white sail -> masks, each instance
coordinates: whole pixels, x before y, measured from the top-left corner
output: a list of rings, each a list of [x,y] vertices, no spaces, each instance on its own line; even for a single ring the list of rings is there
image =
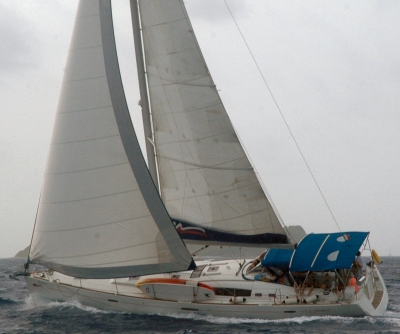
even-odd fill
[[[30,260],[71,276],[90,278],[122,277],[188,269],[192,261],[187,249],[177,234],[153,184],[139,147],[129,116],[121,81],[116,53],[113,31],[110,0],[81,0],[79,6],[60,98],[46,171],[30,253]]]
[[[260,185],[253,169],[237,137],[210,75],[191,26],[182,0],[146,0],[140,2],[140,10],[149,89],[155,137],[157,159],[159,170],[160,188],[164,202],[171,217],[179,221],[189,222],[202,227],[244,235],[254,235],[266,233],[283,236],[285,233],[273,209]]]

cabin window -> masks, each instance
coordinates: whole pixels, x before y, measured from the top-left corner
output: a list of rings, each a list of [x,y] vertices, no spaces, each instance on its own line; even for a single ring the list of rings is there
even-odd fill
[[[235,296],[240,297],[251,296],[251,290],[243,289],[222,288],[214,288],[215,294],[215,295],[230,296]]]
[[[192,278],[196,278],[200,277],[203,270],[206,266],[207,265],[201,265],[203,266],[198,266],[192,273],[190,277]]]

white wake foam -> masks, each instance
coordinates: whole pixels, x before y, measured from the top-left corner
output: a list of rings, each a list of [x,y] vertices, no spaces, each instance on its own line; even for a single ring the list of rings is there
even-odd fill
[[[217,317],[208,315],[204,315],[194,314],[186,313],[188,314],[173,314],[167,315],[177,319],[189,319],[201,321],[206,321],[211,323],[220,324],[234,324],[257,323],[284,324],[301,324],[305,323],[318,321],[331,322],[335,322],[343,324],[350,324],[354,322],[359,322],[361,318],[351,318],[335,316],[317,316],[301,317],[284,319],[270,320],[262,319],[240,318],[233,318]]]
[[[59,302],[55,301],[49,302],[47,303],[47,307],[52,308],[75,308],[91,313],[102,313],[104,314],[115,313],[117,312],[111,311],[107,311],[95,308],[96,307],[87,306],[80,303],[79,301],[73,300],[74,301]]]
[[[78,301],[75,300],[71,301],[60,302],[56,301],[50,301],[46,299],[38,298],[34,298],[30,295],[25,299],[25,303],[21,310],[27,310],[32,309],[37,307],[50,308],[76,308],[86,312],[93,313],[101,313],[105,314],[112,313],[119,313],[115,311],[107,311],[95,308],[96,307],[87,306],[82,304]]]

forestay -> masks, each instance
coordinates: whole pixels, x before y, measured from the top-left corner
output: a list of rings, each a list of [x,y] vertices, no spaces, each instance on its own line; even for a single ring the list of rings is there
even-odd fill
[[[77,15],[58,108],[48,161],[30,254],[30,261],[72,276],[90,278],[119,277],[186,270],[192,262],[190,255],[177,233],[157,193],[143,158],[130,120],[120,77],[113,33],[110,0],[81,0]]]
[[[249,235],[270,234],[268,242],[287,243],[284,231],[272,207],[260,185],[253,169],[237,137],[214,84],[200,50],[182,0],[146,0],[140,2],[140,10],[149,89],[160,183],[162,197],[170,215],[179,222],[189,223],[216,231],[224,231],[239,235]],[[196,235],[188,233],[182,237],[190,237]]]

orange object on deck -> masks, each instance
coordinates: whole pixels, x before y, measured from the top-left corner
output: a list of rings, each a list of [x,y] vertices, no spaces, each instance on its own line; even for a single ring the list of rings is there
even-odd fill
[[[356,294],[359,290],[359,286],[357,284],[356,278],[352,277],[351,277],[348,279],[347,286],[354,286],[355,288],[355,289]]]

